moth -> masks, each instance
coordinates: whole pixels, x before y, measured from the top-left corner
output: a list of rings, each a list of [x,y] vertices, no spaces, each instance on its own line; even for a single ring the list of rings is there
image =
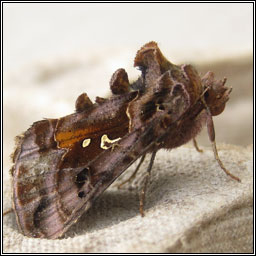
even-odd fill
[[[140,198],[140,213],[144,214],[143,207],[146,189],[150,174],[157,151],[161,149],[173,149],[193,140],[198,151],[195,137],[206,124],[215,157],[219,165],[225,173],[235,180],[241,180],[229,172],[218,157],[218,153],[216,148],[214,126],[212,117],[221,114],[229,97],[231,89],[224,86],[226,79],[216,80],[213,73],[209,72],[201,78],[193,66],[189,65],[175,65],[165,58],[158,47],[157,43],[152,41],[146,44],[137,52],[134,62],[134,66],[139,68],[141,75],[136,81],[130,83],[126,71],[119,68],[113,75],[110,82],[110,88],[113,94],[108,98],[97,97],[95,103],[90,100],[86,93],[82,93],[77,99],[75,105],[76,109],[75,113],[56,119],[47,119],[33,123],[31,127],[16,139],[16,148],[12,156],[13,164],[11,171],[13,179],[13,207],[19,228],[22,234],[29,237],[55,239],[60,237],[90,208],[92,204],[110,185],[118,177],[133,163],[141,157],[140,163],[133,174],[137,172],[147,153],[152,156],[147,170]]]

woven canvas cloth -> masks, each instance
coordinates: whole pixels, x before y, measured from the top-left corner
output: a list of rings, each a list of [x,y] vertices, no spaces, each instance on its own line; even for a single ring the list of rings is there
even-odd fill
[[[150,160],[147,158],[134,182],[126,185],[121,189],[117,189],[116,185],[129,176],[136,165],[134,165],[111,186],[102,195],[93,205],[91,209],[74,224],[62,239],[52,240],[28,238],[19,233],[13,212],[3,217],[3,240],[4,252],[13,253],[107,253],[157,252],[162,253],[192,252],[231,253],[253,253],[253,159],[252,146],[246,148],[230,145],[218,144],[220,157],[225,165],[232,173],[241,178],[241,183],[234,181],[223,172],[215,160],[211,148],[205,148],[203,153],[197,152],[194,148],[186,146],[170,151],[162,150],[158,152],[153,168],[150,183],[146,194],[145,217],[141,217],[139,213],[139,204],[138,189],[145,173],[146,166]],[[4,210],[11,206],[11,189],[6,179],[4,194]]]

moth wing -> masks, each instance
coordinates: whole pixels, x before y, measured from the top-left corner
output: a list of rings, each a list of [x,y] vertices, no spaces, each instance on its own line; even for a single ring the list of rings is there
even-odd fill
[[[62,236],[71,225],[76,222],[81,215],[89,208],[94,200],[125,170],[138,158],[143,154],[148,151],[155,139],[149,126],[146,130],[139,129],[124,136],[114,148],[110,148],[102,151],[96,159],[86,166],[75,168],[65,168],[59,171],[58,165],[65,153],[65,149],[60,149],[56,147],[56,143],[53,139],[54,130],[57,120],[45,120],[36,123],[26,132],[19,143],[18,148],[14,156],[16,162],[13,169],[14,190],[13,193],[15,214],[21,231],[25,236],[34,237],[49,238],[54,239]],[[46,143],[37,145],[39,138],[35,135],[35,131],[42,130],[44,128],[44,134],[48,139],[41,137],[41,141],[49,141],[48,149]]]
[[[13,155],[13,159],[14,165],[12,169],[13,181],[13,205],[20,230],[25,235],[31,237],[37,237],[56,238],[61,236],[67,229],[71,225],[78,219],[81,214],[89,208],[91,201],[99,195],[99,191],[103,191],[107,188],[101,185],[107,172],[102,164],[103,159],[107,151],[109,159],[113,155],[119,157],[120,153],[114,153],[109,145],[102,144],[104,136],[119,136],[123,137],[128,131],[128,118],[125,113],[125,109],[129,101],[137,95],[137,92],[124,96],[114,98],[111,105],[107,99],[101,109],[108,109],[107,103],[112,106],[104,120],[100,116],[101,108],[97,107],[93,113],[93,109],[89,115],[79,112],[61,119],[48,119],[34,123],[17,141],[17,148]],[[90,144],[91,139],[98,147],[86,147]],[[94,167],[94,160],[97,160],[95,164],[99,162],[100,166]],[[69,132],[71,128],[70,124],[73,124],[73,133]],[[81,131],[87,131],[81,137]],[[121,155],[124,156],[124,148]],[[87,157],[91,150],[91,156]],[[107,124],[103,125],[106,119]],[[90,136],[89,141],[86,136]],[[113,174],[113,179],[117,177]],[[95,138],[91,137],[93,133]],[[134,140],[129,143],[133,144]],[[78,161],[81,157],[82,161]],[[105,140],[106,143],[110,141]]]
[[[65,149],[58,149],[53,135],[57,122],[56,118],[55,120],[45,120],[34,123],[31,128],[26,131],[18,140],[17,147],[13,156],[14,165],[12,169],[13,181],[13,206],[20,231],[25,235],[31,237],[46,237],[48,236],[41,232],[41,226],[40,222],[50,218],[52,224],[44,228],[49,229],[48,232],[61,227],[63,219],[60,214],[56,214],[59,212],[59,206],[56,202],[58,201],[58,194],[57,190],[56,179],[58,164],[61,160],[62,155],[65,153]]]

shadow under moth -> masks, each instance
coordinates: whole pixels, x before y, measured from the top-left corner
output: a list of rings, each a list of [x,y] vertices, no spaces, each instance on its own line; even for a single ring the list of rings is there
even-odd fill
[[[137,52],[134,62],[134,66],[139,68],[141,75],[135,82],[130,83],[125,69],[118,69],[113,75],[110,82],[110,88],[113,94],[108,98],[97,97],[94,104],[84,92],[76,100],[76,112],[58,119],[48,119],[36,122],[25,132],[16,139],[16,149],[12,156],[14,165],[11,170],[13,181],[13,208],[20,231],[26,236],[31,237],[54,239],[61,237],[79,218],[109,186],[118,177],[134,162],[141,157],[140,163],[131,178],[135,175],[144,159],[146,154],[151,154],[151,158],[140,195],[140,214],[144,214],[143,207],[146,189],[156,152],[161,149],[172,149],[180,146],[192,139],[197,150],[199,150],[196,143],[195,138],[202,128],[206,124],[215,157],[219,165],[225,173],[235,180],[240,181],[238,177],[231,174],[224,166],[218,156],[215,141],[215,135],[212,117],[220,114],[224,109],[230,93],[231,89],[224,86],[226,79],[216,80],[213,73],[209,72],[201,78],[192,65],[176,65],[167,60],[163,55],[155,42],[148,42]]]

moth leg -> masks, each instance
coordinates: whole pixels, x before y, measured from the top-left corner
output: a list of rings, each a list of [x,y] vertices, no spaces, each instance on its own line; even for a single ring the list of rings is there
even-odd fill
[[[119,185],[118,184],[118,189],[119,189],[125,184],[132,181],[135,177],[137,173],[145,158],[145,155],[143,155],[140,160],[140,161],[132,175],[126,180]]]
[[[196,150],[201,153],[203,152],[203,150],[199,148],[197,142],[195,138],[193,138],[193,144]]]
[[[139,208],[141,216],[143,217],[145,216],[144,212],[145,196],[146,191],[150,176],[152,167],[153,165],[156,154],[156,151],[154,151],[151,156],[150,162],[148,167],[147,170],[147,176],[146,174],[144,185],[140,195],[140,208]]]
[[[213,124],[212,114],[211,116],[210,111],[207,107],[207,123],[208,135],[212,145],[212,147],[214,154],[216,160],[223,171],[229,176],[233,179],[239,182],[241,182],[240,178],[237,177],[228,171],[225,167],[221,160],[220,160],[216,146],[215,137],[214,122]]]

